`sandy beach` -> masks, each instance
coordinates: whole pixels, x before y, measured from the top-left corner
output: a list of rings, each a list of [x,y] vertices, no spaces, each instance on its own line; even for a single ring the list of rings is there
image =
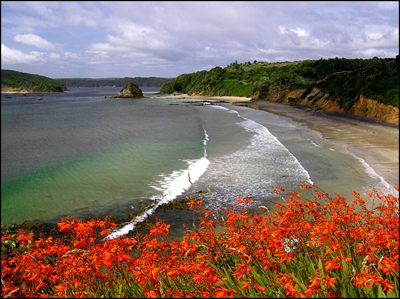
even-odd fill
[[[177,93],[170,95],[164,95],[161,97],[166,98],[187,99],[191,99],[210,100],[214,100],[218,101],[234,103],[239,102],[247,102],[251,101],[251,98],[249,97],[226,96],[193,96],[185,94]]]
[[[373,119],[349,115],[331,114],[318,111],[313,111],[304,107],[292,106],[288,104],[276,103],[264,101],[251,101],[252,98],[228,96],[190,96],[186,94],[174,94],[166,97],[171,98],[188,99],[215,100],[225,102],[229,102],[235,105],[242,106],[265,111],[290,119],[306,130],[312,130],[318,133],[323,138],[329,140],[358,158],[363,163],[365,163],[366,168],[370,167],[375,173],[379,175],[388,183],[393,186],[399,183],[399,125],[380,123]]]
[[[330,140],[357,157],[362,159],[367,164],[379,175],[381,176],[391,185],[399,184],[399,126],[385,123],[378,123],[377,121],[363,117],[356,117],[349,115],[330,114],[318,111],[312,111],[303,107],[297,107],[286,104],[259,101],[255,102],[244,103],[239,105],[269,112],[281,116],[286,117],[296,122],[306,130],[313,130],[319,133],[322,138]]]

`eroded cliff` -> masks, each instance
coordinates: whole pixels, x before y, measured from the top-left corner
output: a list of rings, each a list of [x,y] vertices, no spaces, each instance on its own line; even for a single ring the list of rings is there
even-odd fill
[[[354,104],[347,111],[340,103],[340,99],[339,97],[332,99],[328,93],[323,91],[316,87],[314,87],[309,93],[304,89],[291,90],[278,88],[269,90],[268,96],[264,98],[260,98],[258,92],[254,93],[253,98],[259,100],[264,100],[274,102],[278,102],[309,107],[314,110],[321,110],[330,113],[334,112],[341,113],[347,113],[371,118],[375,118],[382,122],[386,122],[395,124],[399,124],[399,108],[381,103],[373,99],[371,99],[361,94],[354,99]]]

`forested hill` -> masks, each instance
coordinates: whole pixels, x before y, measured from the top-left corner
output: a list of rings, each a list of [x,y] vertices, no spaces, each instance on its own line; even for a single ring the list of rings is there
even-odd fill
[[[112,86],[121,87],[130,82],[134,82],[137,85],[143,87],[160,87],[164,84],[172,80],[172,78],[150,77],[133,77],[135,78],[128,77],[123,78],[105,78],[100,79],[80,78],[75,78],[55,79],[68,87],[91,87]]]
[[[194,73],[180,75],[164,85],[160,91],[165,93],[180,92],[192,95],[219,96],[225,95],[251,97],[255,99],[298,104],[324,110],[330,108],[339,112],[347,112],[352,113],[351,109],[360,101],[367,99],[395,107],[399,107],[399,55],[395,58],[349,59],[341,58],[272,63],[264,62],[258,62],[232,63],[226,67],[216,67],[208,71],[201,71]],[[367,115],[370,108],[365,107]],[[332,108],[332,102],[336,105],[335,109]]]
[[[63,92],[66,88],[63,84],[53,79],[47,77],[34,74],[25,73],[11,70],[5,70],[1,69],[1,92],[22,92],[26,93],[31,92]]]

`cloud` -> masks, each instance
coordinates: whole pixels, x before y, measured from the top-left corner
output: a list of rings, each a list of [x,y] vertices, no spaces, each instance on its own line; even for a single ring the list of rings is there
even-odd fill
[[[42,53],[34,51],[29,54],[26,54],[20,51],[13,49],[8,48],[8,47],[3,44],[1,46],[1,64],[3,65],[24,64],[28,64],[39,61],[41,56],[42,56]]]
[[[37,47],[44,50],[49,51],[55,52],[57,51],[57,47],[52,43],[44,39],[37,35],[33,34],[21,34],[23,35],[18,35],[14,37],[14,41],[21,42],[28,45]]]
[[[102,67],[102,75],[109,71],[109,76],[132,76],[136,75],[175,76],[185,72],[227,65],[233,61],[279,61],[283,59],[288,61],[334,57],[362,58],[395,56],[399,49],[398,2],[393,1],[343,2],[272,2],[268,1],[254,2],[202,2],[198,1],[190,2],[117,2],[113,1],[87,2],[24,2],[2,1],[2,42],[20,53],[19,57],[27,56],[25,60],[37,63],[52,61],[64,66],[63,73],[67,66],[80,71],[94,72],[92,76],[98,76],[95,66]],[[32,45],[45,52],[38,57],[28,51]],[[83,76],[77,72],[76,77]]]
[[[64,56],[65,56],[66,59],[73,61],[78,61],[82,59],[82,55],[78,53],[69,52],[65,52]]]

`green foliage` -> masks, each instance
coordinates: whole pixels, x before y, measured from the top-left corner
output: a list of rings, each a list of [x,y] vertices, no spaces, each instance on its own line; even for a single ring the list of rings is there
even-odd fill
[[[267,98],[270,90],[274,88],[285,90],[306,89],[300,98],[304,99],[315,86],[329,94],[329,99],[333,100],[339,97],[341,106],[348,110],[356,103],[360,94],[385,104],[389,104],[398,107],[399,103],[399,60],[398,55],[395,59],[391,58],[381,59],[377,58],[369,59],[349,59],[341,58],[271,63],[254,61],[254,63],[246,62],[242,63],[234,62],[224,68],[216,67],[208,71],[202,71],[194,73],[181,75],[164,84],[161,91],[167,93],[171,93],[175,91],[191,94],[198,94],[220,96],[226,95],[252,97],[256,91],[260,99]]]
[[[1,69],[1,80],[2,92],[8,89],[12,89],[14,91],[41,92],[63,92],[66,88],[63,84],[53,79],[47,77],[15,71]]]
[[[120,96],[126,97],[139,98],[143,97],[143,94],[139,87],[134,83],[132,82],[128,82],[130,83],[126,83],[122,90],[120,91],[121,93],[126,92],[124,93],[128,92],[129,94],[130,95],[124,94]]]
[[[127,77],[122,78],[113,78],[97,79],[79,78],[75,78],[55,79],[68,87],[91,87],[112,86],[121,87],[129,82],[133,82],[139,86],[144,87],[160,87],[164,84],[172,80],[170,78],[150,77],[133,77],[135,78]]]

